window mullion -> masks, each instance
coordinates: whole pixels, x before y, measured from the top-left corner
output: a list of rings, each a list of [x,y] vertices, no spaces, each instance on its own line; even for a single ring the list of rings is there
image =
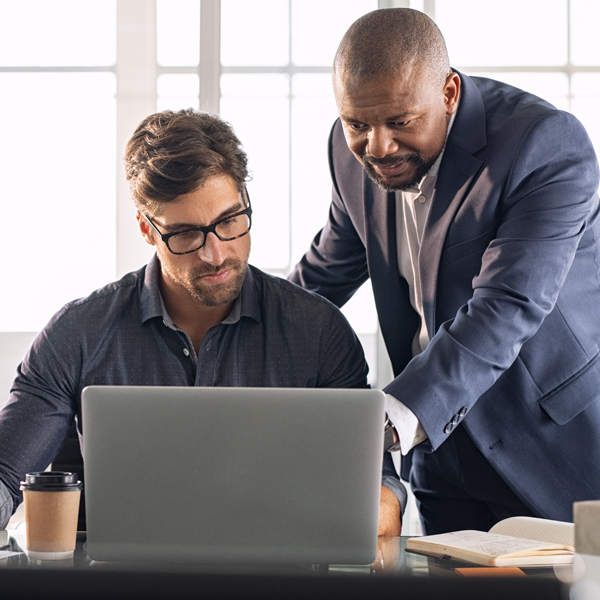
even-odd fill
[[[123,153],[126,143],[137,126],[145,117],[156,111],[156,85],[157,75],[156,52],[156,6],[154,0],[117,0],[117,204],[117,277],[136,269],[147,262],[151,254],[151,249],[143,240],[139,232],[134,216],[134,211],[125,177],[123,161]]]
[[[221,5],[220,0],[201,0],[200,45],[200,63],[199,67],[200,85],[200,108],[218,114],[220,109],[220,81],[221,69],[220,46],[220,20]]]

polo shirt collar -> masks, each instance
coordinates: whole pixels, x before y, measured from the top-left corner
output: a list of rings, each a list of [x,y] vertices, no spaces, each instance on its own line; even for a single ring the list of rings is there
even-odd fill
[[[143,324],[150,319],[157,317],[165,318],[166,312],[159,289],[158,280],[160,269],[160,264],[155,252],[145,269],[144,279],[140,295],[140,319]]]
[[[146,266],[143,284],[140,294],[141,323],[144,323],[150,319],[159,317],[168,322],[173,323],[167,312],[160,292],[159,283],[160,263],[155,253],[152,258]],[[248,266],[240,295],[235,300],[231,311],[228,316],[224,319],[223,324],[232,324],[238,322],[241,317],[249,317],[256,321],[261,322],[260,305],[252,268]]]
[[[247,265],[246,274],[240,295],[236,299],[230,313],[223,322],[225,324],[231,324],[239,321],[241,317],[248,317],[260,323],[262,321],[259,294],[256,283],[256,279],[253,273],[254,266]]]

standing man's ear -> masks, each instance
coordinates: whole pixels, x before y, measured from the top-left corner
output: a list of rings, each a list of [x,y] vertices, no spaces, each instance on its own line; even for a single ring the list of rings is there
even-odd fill
[[[443,90],[444,100],[446,107],[446,111],[447,115],[451,115],[455,113],[458,105],[458,98],[459,100],[461,82],[458,73],[452,71],[448,76]]]
[[[143,237],[148,244],[155,246],[156,244],[153,236],[153,232],[150,226],[142,214],[138,210],[136,213],[136,217],[140,231]]]

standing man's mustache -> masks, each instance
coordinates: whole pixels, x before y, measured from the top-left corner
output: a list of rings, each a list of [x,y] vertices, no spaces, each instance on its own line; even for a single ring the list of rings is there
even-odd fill
[[[380,158],[373,157],[367,155],[363,156],[363,162],[365,162],[375,166],[390,166],[397,165],[403,162],[413,162],[418,161],[419,157],[415,154],[409,154],[407,155],[388,155],[384,157]]]

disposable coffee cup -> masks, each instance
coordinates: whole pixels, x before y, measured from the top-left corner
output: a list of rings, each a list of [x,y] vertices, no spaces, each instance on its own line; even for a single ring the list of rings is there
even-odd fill
[[[81,491],[83,486],[76,473],[53,471],[26,473],[25,481],[20,483],[24,498],[26,529],[26,546],[28,556],[33,559],[46,560],[65,560],[73,557],[76,543],[77,525]]]

